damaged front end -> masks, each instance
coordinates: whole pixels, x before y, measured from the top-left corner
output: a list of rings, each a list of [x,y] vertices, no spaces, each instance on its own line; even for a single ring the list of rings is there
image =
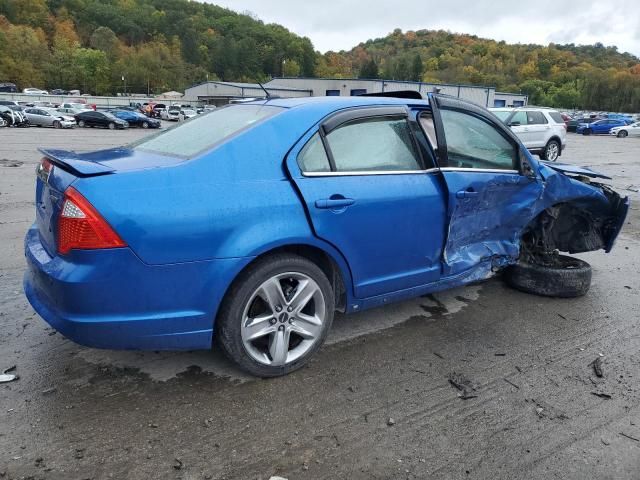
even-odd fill
[[[543,197],[547,197],[547,203],[554,202],[542,211],[527,227],[522,235],[520,257],[523,261],[540,265],[553,265],[557,263],[559,252],[579,253],[603,249],[608,253],[611,249],[624,223],[629,207],[629,197],[623,198],[609,186],[591,181],[592,177],[606,177],[583,168],[579,171],[555,173],[548,180]]]

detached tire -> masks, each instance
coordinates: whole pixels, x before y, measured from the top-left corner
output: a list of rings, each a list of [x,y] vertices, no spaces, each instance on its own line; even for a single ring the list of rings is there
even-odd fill
[[[592,275],[591,266],[585,261],[572,257],[560,255],[556,266],[545,266],[521,262],[506,269],[504,278],[508,285],[522,291],[542,296],[566,298],[578,297],[586,294],[590,287]]]
[[[216,339],[225,354],[242,369],[258,377],[274,377],[287,374],[303,366],[324,342],[332,323],[335,306],[332,286],[323,271],[311,261],[297,255],[281,253],[260,260],[248,268],[233,282],[222,303],[216,322]]]

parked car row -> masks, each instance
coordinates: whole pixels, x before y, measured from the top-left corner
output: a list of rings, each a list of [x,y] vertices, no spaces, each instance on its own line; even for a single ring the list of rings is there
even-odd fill
[[[73,104],[66,104],[66,107],[55,108],[49,107],[25,107],[14,104],[0,105],[0,127],[29,127],[29,126],[58,128],[91,127],[100,127],[112,129],[123,129],[131,127],[152,128],[160,128],[162,123],[158,120],[147,117],[138,112],[123,110],[116,110],[107,112],[76,108]]]

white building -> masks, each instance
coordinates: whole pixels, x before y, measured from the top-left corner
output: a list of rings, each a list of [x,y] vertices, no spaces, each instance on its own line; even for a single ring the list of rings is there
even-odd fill
[[[436,89],[441,93],[457,97],[486,107],[503,106],[525,106],[528,101],[527,95],[511,93],[496,92],[495,87],[451,84],[439,84],[419,82],[373,79],[341,79],[282,77],[276,78],[265,84],[266,87],[275,86],[294,88],[303,88],[312,90],[313,96],[351,96],[360,94],[410,90],[419,92],[423,97]]]
[[[259,84],[251,83],[228,82],[216,81],[208,81],[186,88],[183,100],[190,102],[199,102],[207,104],[220,105],[228,104],[231,100],[238,100],[247,98],[264,97],[266,93]],[[281,97],[304,97],[312,95],[311,89],[299,87],[289,87],[276,85],[272,82],[265,86],[271,95]]]
[[[330,96],[353,96],[362,94],[409,90],[418,92],[425,98],[429,92],[434,91],[464,99],[485,107],[504,106],[523,106],[527,104],[528,96],[521,94],[496,92],[494,87],[462,85],[371,79],[343,79],[283,77],[273,79],[263,85],[271,95],[281,97]],[[257,84],[232,82],[208,81],[187,88],[183,100],[189,102],[208,103],[218,105],[226,104],[233,100],[265,96],[265,91]]]

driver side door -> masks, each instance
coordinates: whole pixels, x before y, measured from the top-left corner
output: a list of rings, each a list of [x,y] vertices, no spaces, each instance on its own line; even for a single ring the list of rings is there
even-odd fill
[[[520,237],[522,230],[535,216],[535,205],[542,191],[542,182],[533,169],[534,164],[530,155],[511,131],[482,108],[455,98],[429,94],[437,140],[438,162],[448,190],[447,235],[443,257],[443,276],[452,276],[473,268],[484,262],[489,266],[497,266],[512,262],[519,255]]]

